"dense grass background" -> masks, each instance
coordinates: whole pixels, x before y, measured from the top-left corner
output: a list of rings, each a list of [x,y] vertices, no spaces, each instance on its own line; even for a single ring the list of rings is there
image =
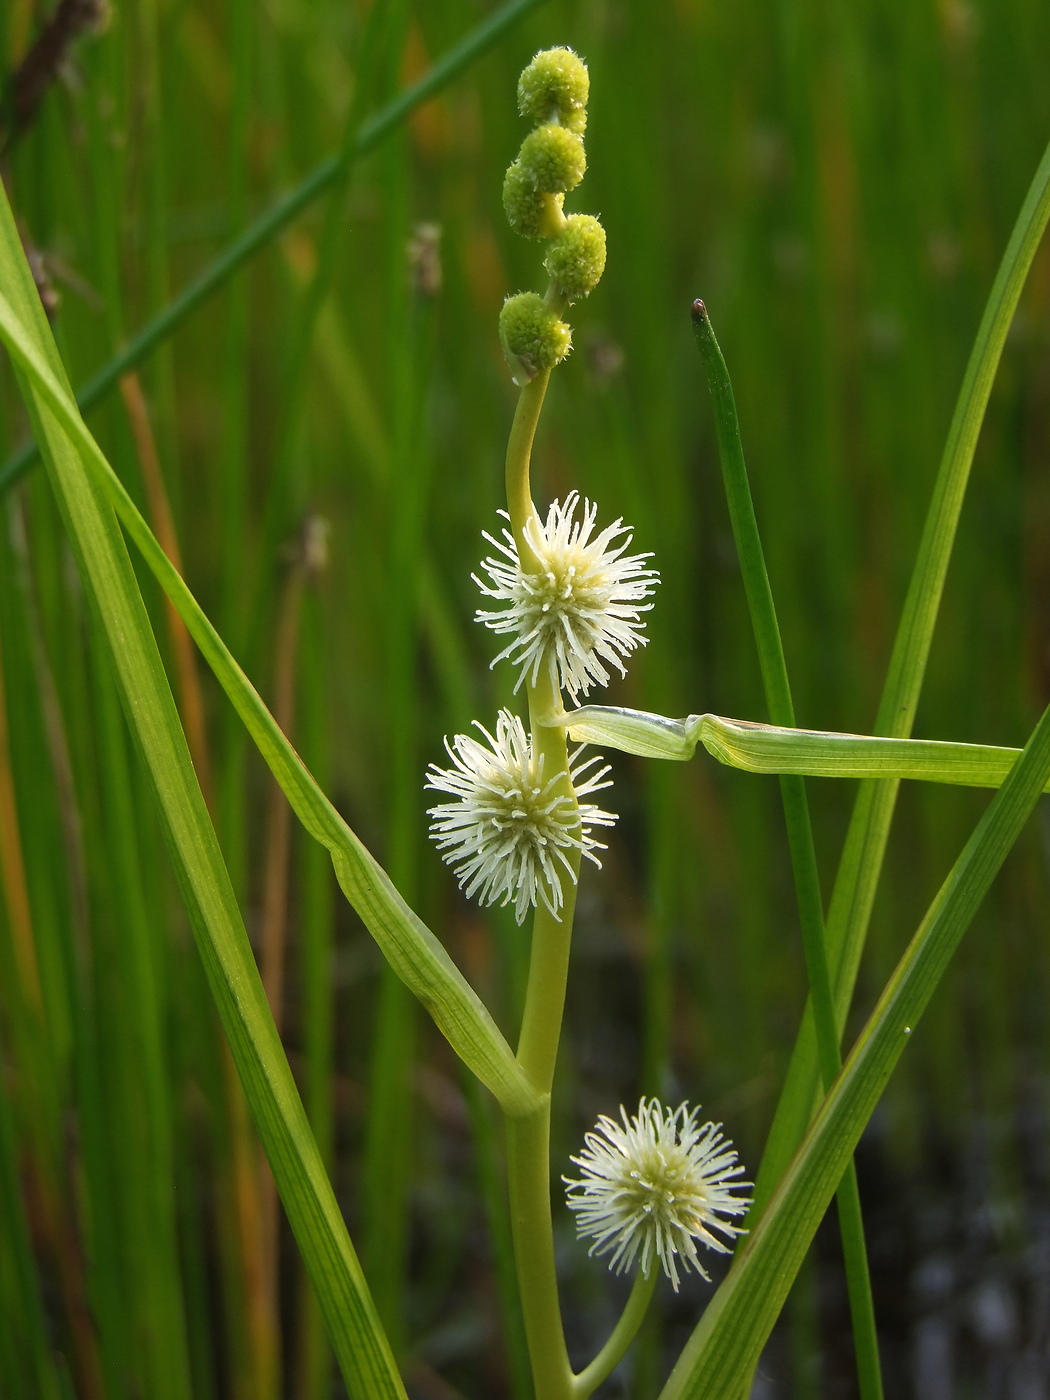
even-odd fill
[[[135,386],[106,398],[91,423],[126,484],[157,522],[155,451],[190,584],[341,809],[513,1032],[527,948],[512,920],[466,907],[427,841],[422,772],[450,734],[510,701],[510,673],[487,671],[493,640],[470,622],[478,598],[470,579],[500,503],[502,452],[515,398],[494,334],[503,295],[542,284],[538,250],[506,230],[499,185],[525,129],[514,109],[515,76],[537,47],[568,42],[591,64],[590,172],[569,206],[602,215],[610,243],[606,279],[574,316],[576,352],[554,378],[538,449],[536,492],[544,501],[576,485],[632,524],[663,575],[646,650],[608,699],[663,712],[765,717],[687,307],[704,295],[732,371],[801,725],[868,732],[957,385],[995,267],[1050,127],[1050,14],[1037,0],[678,3],[548,2],[356,169],[339,202],[322,200],[151,357]],[[289,1238],[273,1279],[268,1190],[140,772],[45,480],[37,470],[5,496],[0,543],[0,869],[0,1395],[105,1398],[328,1396],[335,1381]],[[333,888],[323,856],[293,831],[222,698],[204,676],[197,759],[298,1076],[379,1304],[419,1397],[527,1393],[509,1269],[496,1123]],[[73,47],[26,128],[7,111],[4,182],[56,301],[54,324],[74,384],[83,381],[259,210],[341,143],[366,11],[355,4],[139,1]],[[1042,1396],[1048,1349],[1046,836],[1033,824],[916,1035],[859,1161],[892,1395]],[[756,1165],[800,1012],[804,977],[776,785],[696,759],[688,768],[614,761],[619,824],[603,874],[584,881],[558,1108],[557,1171],[594,1117],[645,1090],[702,1101]],[[1049,260],[1042,256],[1021,307],[983,433],[916,734],[1019,745],[1050,691]],[[857,1000],[864,1013],[987,799],[961,790],[906,790]],[[850,1394],[835,1236],[828,1231],[764,1367],[766,1395]],[[395,4],[364,80],[366,112],[411,80],[487,11],[472,0]],[[573,1345],[592,1346],[617,1292],[560,1220]],[[700,1283],[663,1303],[640,1348],[629,1393],[648,1396],[709,1291]],[[853,792],[810,783],[825,888],[829,891]],[[17,0],[4,9],[4,63],[12,75],[48,16]],[[318,258],[332,280],[307,340],[304,317]],[[9,376],[0,407],[11,450],[26,428]],[[184,708],[194,692],[175,643],[170,665]],[[155,587],[145,580],[159,635],[169,636]]]

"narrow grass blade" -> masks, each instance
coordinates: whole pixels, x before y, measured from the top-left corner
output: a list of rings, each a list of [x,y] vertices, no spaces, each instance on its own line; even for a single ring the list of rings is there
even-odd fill
[[[329,1330],[350,1393],[361,1400],[403,1400],[405,1392],[308,1125],[302,1104],[269,1012],[241,918],[192,767],[160,657],[116,519],[85,470],[85,447],[56,414],[49,395],[77,417],[62,383],[62,370],[5,196],[0,202],[0,279],[4,328],[19,344],[15,355],[27,404],[69,532],[84,582],[106,635],[125,711],[150,777],[195,935],[230,1045],[293,1228],[322,1302]]]
[[[723,481],[757,648],[769,715],[774,724],[794,726],[794,708],[783,647],[747,473],[732,383],[705,304],[697,299],[692,308],[693,326],[712,401]],[[795,883],[805,961],[823,1086],[829,1087],[842,1065],[832,996],[820,884],[804,779],[795,773],[780,776],[782,802]],[[880,1400],[883,1394],[873,1305],[856,1174],[851,1161],[838,1190],[838,1211],[848,1288],[861,1400]]]
[[[1003,787],[998,791],[928,911],[758,1223],[685,1348],[660,1398],[669,1400],[736,1400],[756,1363],[814,1233],[900,1055],[940,981],[962,937],[1050,777],[1050,710],[1046,711]]]
[[[780,632],[746,468],[731,381],[705,305],[698,299],[692,306],[693,327],[713,403],[717,441],[728,508],[742,574],[770,718],[775,724],[794,725],[794,708]]]
[[[94,481],[118,514],[246,724],[261,753],[306,829],[329,849],[340,885],[383,951],[394,970],[422,1002],[452,1046],[512,1116],[530,1111],[538,1100],[535,1092],[489,1013],[438,940],[401,898],[393,883],[326,798],[223,643],[119,482],[79,415],[72,400],[31,343],[6,298],[0,294],[0,335],[19,366],[32,380],[35,391],[88,464]]]
[[[237,238],[83,386],[76,399],[83,413],[89,411],[115,385],[121,376],[139,364],[205,301],[239,271],[249,259],[266,246],[312,202],[341,179],[349,163],[367,154],[421,105],[434,96],[543,0],[512,0],[471,31],[430,68],[424,76],[362,125],[356,139],[347,151],[328,157],[303,181],[245,229]],[[38,458],[38,446],[34,441],[15,454],[0,468],[0,493],[21,477]]]

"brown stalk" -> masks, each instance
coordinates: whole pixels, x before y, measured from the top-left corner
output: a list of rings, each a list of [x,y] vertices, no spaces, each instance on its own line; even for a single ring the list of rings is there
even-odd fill
[[[44,1009],[20,835],[20,830],[11,766],[2,649],[0,649],[0,877],[2,881],[22,999],[42,1021]]]
[[[279,1318],[267,1282],[267,1240],[263,1184],[270,1172],[255,1142],[246,1100],[224,1036],[221,1042],[224,1087],[230,1134],[230,1186],[245,1307],[247,1340],[246,1375],[237,1378],[238,1391],[249,1400],[275,1400],[278,1393]],[[124,375],[119,385],[138,454],[152,528],[170,562],[182,573],[181,552],[147,406],[137,373]],[[193,763],[209,810],[214,814],[214,790],[202,695],[192,639],[173,605],[165,598],[166,623],[175,666],[178,702]]]
[[[30,126],[47,90],[55,81],[68,57],[73,44],[84,34],[100,32],[107,24],[110,12],[109,0],[60,0],[50,18],[22,60],[11,79],[7,102],[9,130],[6,146]]]
[[[34,577],[30,565],[23,492],[15,491],[9,503],[12,547],[17,562],[29,626],[29,641],[33,668],[39,692],[42,717],[53,771],[64,845],[65,861],[71,889],[74,941],[78,975],[87,980],[90,975],[89,909],[87,877],[79,809],[76,795],[72,760],[56,683],[44,640],[44,631]]]
[[[78,1394],[89,1400],[106,1400],[97,1333],[85,1291],[83,1255],[77,1228],[60,1188],[62,1150],[46,1127],[54,1127],[41,1105],[56,1100],[54,1077],[23,856],[10,753],[3,661],[0,653],[0,877],[12,940],[18,987],[15,993],[25,1011],[26,1037],[33,1042],[18,1059],[25,1082],[21,1095],[24,1104],[37,1100],[33,1108],[21,1114],[27,1142],[22,1174],[26,1208],[35,1244],[57,1275],[69,1339],[70,1359]],[[52,1079],[50,1094],[37,1083],[42,1074]]]
[[[278,1032],[282,1032],[284,1016],[284,976],[287,942],[288,889],[290,862],[290,809],[281,787],[273,780],[269,788],[263,904],[260,931],[260,963],[263,983]],[[325,568],[327,523],[318,517],[309,518],[295,547],[280,600],[275,647],[273,714],[279,726],[291,740],[295,722],[295,697],[303,586]],[[275,1183],[264,1158],[260,1164],[263,1229],[266,1246],[266,1284],[272,1316],[279,1316],[279,1209]]]
[[[148,509],[153,530],[164,552],[181,575],[183,570],[177,535],[146,403],[137,374],[133,372],[121,377],[120,388],[135,443],[148,503]],[[175,663],[179,705],[194,766],[208,807],[214,812],[214,793],[202,698],[193,644],[187,629],[170,600],[164,597],[167,628]]]

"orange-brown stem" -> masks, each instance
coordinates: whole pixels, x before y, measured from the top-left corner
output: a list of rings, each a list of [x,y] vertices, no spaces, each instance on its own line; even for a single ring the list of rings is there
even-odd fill
[[[278,1354],[279,1320],[274,1289],[268,1288],[268,1247],[262,1179],[270,1174],[255,1141],[243,1089],[236,1074],[228,1044],[223,1041],[221,1049],[224,1091],[230,1134],[230,1190],[233,1199],[239,1273],[245,1311],[247,1383],[242,1392],[247,1400],[276,1400],[278,1389]],[[120,388],[136,447],[153,532],[171,563],[182,573],[181,551],[145,398],[137,375],[133,372],[121,377]],[[179,708],[192,758],[207,806],[214,813],[212,770],[196,656],[188,630],[169,599],[165,598],[165,617],[175,668]]]

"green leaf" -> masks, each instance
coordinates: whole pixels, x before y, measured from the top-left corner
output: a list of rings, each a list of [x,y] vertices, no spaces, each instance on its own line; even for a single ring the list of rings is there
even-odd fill
[[[350,1393],[361,1400],[399,1400],[406,1395],[317,1149],[270,1012],[223,861],[193,769],[160,657],[116,519],[85,468],[86,445],[56,410],[56,401],[71,402],[62,369],[5,197],[0,198],[0,280],[4,337],[18,365],[23,392],[87,591],[107,638],[121,698],[155,794],[186,905],[229,1043],[289,1218],[321,1302],[332,1341]]]
[[[721,763],[755,773],[800,775],[832,778],[914,780],[991,788],[1000,787],[1020,753],[1018,749],[941,741],[886,738],[782,727],[709,715],[695,715],[679,720],[635,710],[587,705],[549,722],[566,726],[575,741],[603,745],[645,757],[683,761],[692,758],[699,742]]]
[[[249,730],[262,755],[306,830],[329,850],[341,888],[378,943],[395,972],[421,1001],[451,1045],[512,1116],[533,1111],[540,1100],[485,1006],[434,935],[403,900],[389,878],[324,795],[168,559],[86,428],[70,396],[44,363],[19,324],[7,299],[0,293],[0,338],[83,459],[82,463],[130,533]]]
[[[972,918],[1050,778],[1050,712],[1048,708],[1005,783],[996,794],[927,913],[757,1225],[691,1337],[661,1395],[661,1400],[737,1400],[774,1324],[807,1249],[865,1127],[898,1060]]]

